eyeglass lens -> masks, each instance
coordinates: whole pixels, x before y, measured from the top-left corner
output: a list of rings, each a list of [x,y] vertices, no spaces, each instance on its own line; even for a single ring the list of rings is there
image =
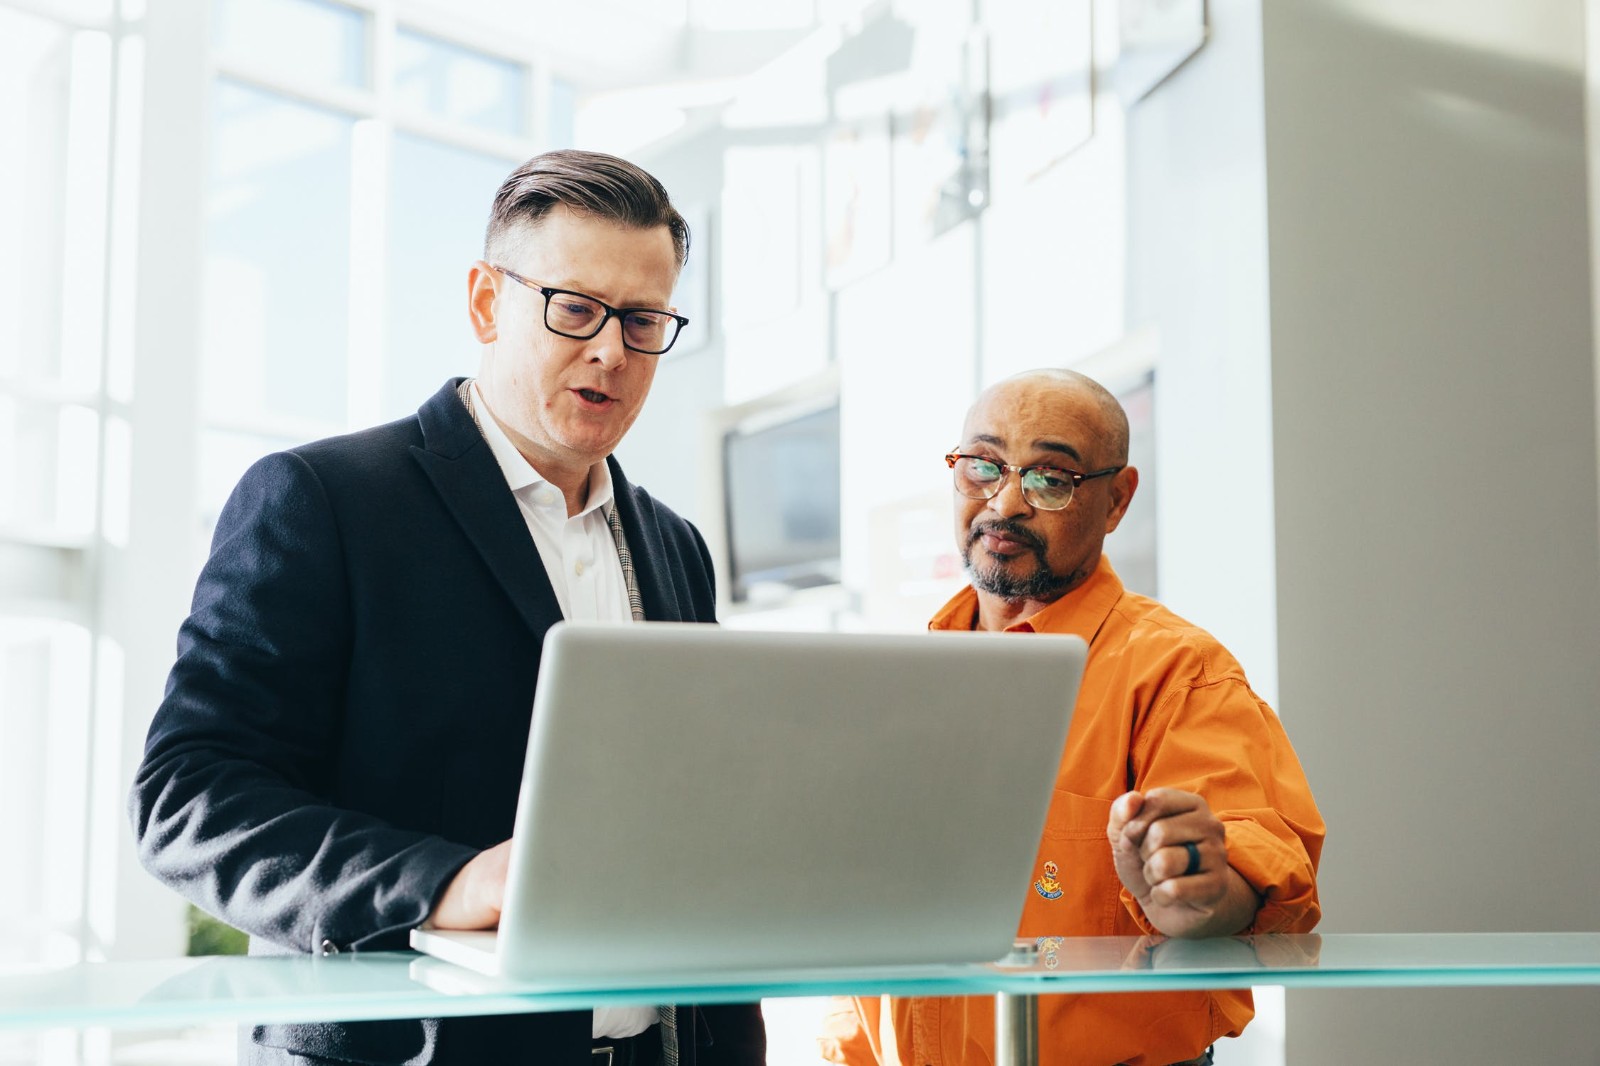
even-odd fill
[[[1049,474],[1049,468],[1031,467],[1022,472],[1021,481],[1023,498],[1031,505],[1048,511],[1067,507],[1073,495],[1074,483],[1070,477]],[[954,464],[954,474],[958,490],[969,498],[990,499],[999,493],[1008,472],[1000,464],[982,459],[962,457]]]
[[[546,320],[548,326],[557,332],[586,339],[598,332],[605,320],[606,309],[598,302],[577,294],[555,291],[548,296]],[[669,348],[675,339],[679,324],[678,320],[667,314],[634,310],[620,316],[624,340],[629,347],[648,353],[660,353]]]

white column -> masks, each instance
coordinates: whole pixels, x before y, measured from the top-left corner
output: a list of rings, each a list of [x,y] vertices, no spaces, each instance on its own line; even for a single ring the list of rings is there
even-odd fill
[[[135,273],[114,283],[138,286],[132,297],[130,397],[112,407],[110,434],[127,440],[108,472],[108,485],[125,478],[126,523],[105,546],[101,590],[101,696],[97,724],[102,774],[125,796],[174,656],[176,631],[185,615],[196,565],[197,423],[208,85],[206,4],[198,0],[149,0],[144,19],[131,28],[142,39],[143,101],[137,177]],[[113,822],[91,830],[115,850],[94,856],[92,933],[110,958],[181,955],[185,941],[183,902],[139,868],[122,803],[98,803],[95,817]]]
[[[1600,923],[1599,866],[1600,795],[1589,787],[1600,742],[1600,543],[1582,0],[1463,0],[1447,5],[1366,0],[1279,0],[1263,5],[1281,691],[1287,718],[1330,828],[1321,879],[1326,932],[1594,930]],[[1357,1062],[1468,1064],[1593,1061],[1599,996],[1594,989],[1290,992],[1288,1060],[1302,1066]]]

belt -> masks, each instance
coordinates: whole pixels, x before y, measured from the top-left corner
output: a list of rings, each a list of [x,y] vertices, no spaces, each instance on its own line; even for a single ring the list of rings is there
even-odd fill
[[[652,1024],[643,1032],[631,1037],[622,1038],[604,1037],[593,1039],[591,1045],[591,1066],[659,1066],[662,1056],[660,1025]]]

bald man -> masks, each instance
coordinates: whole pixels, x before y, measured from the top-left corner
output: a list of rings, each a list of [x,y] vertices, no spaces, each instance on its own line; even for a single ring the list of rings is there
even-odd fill
[[[1312,930],[1320,916],[1315,875],[1325,829],[1299,762],[1274,712],[1250,689],[1240,665],[1212,636],[1148,598],[1126,591],[1101,549],[1134,500],[1140,477],[1128,463],[1128,419],[1114,396],[1082,373],[1042,369],[1003,381],[982,394],[968,413],[960,445],[945,458],[953,474],[956,536],[970,582],[931,620],[930,629],[1077,634],[1089,643],[1089,654],[1031,884],[1017,886],[1026,899],[1018,936],[1039,941],[1047,963],[1053,937],[1153,934],[1185,938]],[[1239,1035],[1254,1013],[1248,990],[1048,996],[1039,1003],[1040,1062],[1049,1066],[1161,1066],[1212,1062],[1211,1047],[1219,1037]],[[993,1061],[993,999],[892,999],[886,1015],[877,1000],[840,1000],[821,1041],[825,1058],[851,1064],[982,1066]],[[899,1057],[891,1064],[883,1059],[888,1028]],[[1004,699],[1004,678],[996,677],[996,699]]]

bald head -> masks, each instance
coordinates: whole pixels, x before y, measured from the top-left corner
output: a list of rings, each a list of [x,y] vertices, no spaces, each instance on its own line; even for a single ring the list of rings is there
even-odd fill
[[[1129,426],[1126,414],[1117,398],[1097,381],[1077,371],[1059,368],[1042,368],[1023,372],[1001,381],[985,390],[968,410],[964,434],[970,436],[975,415],[991,407],[998,401],[1008,402],[1024,398],[1033,406],[1077,410],[1089,424],[1095,440],[1097,455],[1080,459],[1101,466],[1124,466],[1128,461]]]
[[[979,599],[979,628],[1001,629],[1082,585],[1098,567],[1104,538],[1118,526],[1138,486],[1138,471],[1127,465],[1128,421],[1120,404],[1102,385],[1076,371],[1044,368],[1009,378],[984,391],[968,411],[958,457],[951,457],[955,473],[955,523],[958,546]],[[974,476],[973,461],[987,462],[990,473]]]

